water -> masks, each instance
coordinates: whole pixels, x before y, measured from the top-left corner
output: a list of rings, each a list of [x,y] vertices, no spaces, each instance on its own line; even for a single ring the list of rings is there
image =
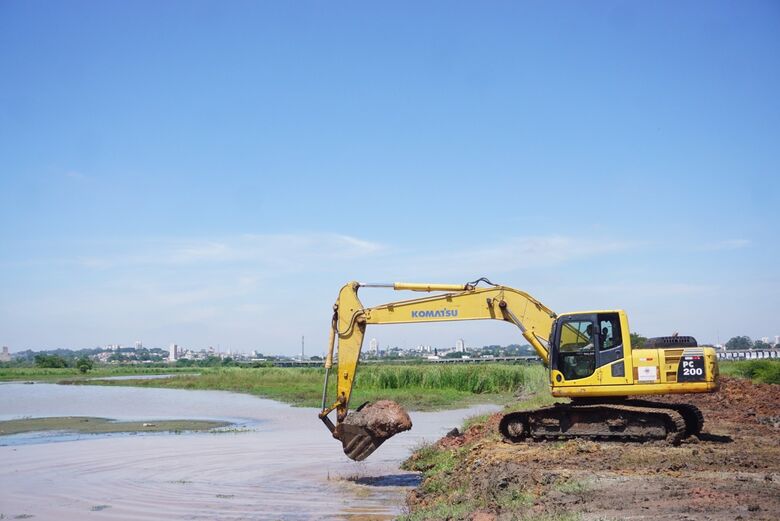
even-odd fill
[[[437,439],[468,416],[497,409],[491,406],[433,413],[411,413],[414,429],[390,439],[365,462],[349,461],[311,408],[295,408],[270,400],[226,392],[117,387],[6,384],[0,387],[0,419],[66,415],[97,416],[127,420],[189,418],[233,421],[245,426],[237,432],[109,436],[82,435],[66,437],[54,435],[41,444],[40,437],[19,438],[0,448],[0,511],[7,519],[26,514],[39,519],[77,520],[86,519],[127,520],[183,519],[192,520],[381,520],[394,518],[400,511],[405,492],[418,481],[415,475],[398,470],[399,463],[420,443]]]

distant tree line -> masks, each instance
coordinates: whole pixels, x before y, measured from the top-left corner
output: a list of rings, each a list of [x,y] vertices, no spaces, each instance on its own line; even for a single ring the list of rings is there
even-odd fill
[[[90,358],[83,356],[70,362],[60,355],[54,354],[39,354],[34,357],[35,366],[41,368],[59,368],[76,367],[81,373],[85,373],[93,368],[93,362]]]
[[[727,341],[725,345],[727,350],[747,350],[751,349],[756,350],[763,350],[772,348],[773,346],[759,339],[754,341],[748,336],[736,336]]]

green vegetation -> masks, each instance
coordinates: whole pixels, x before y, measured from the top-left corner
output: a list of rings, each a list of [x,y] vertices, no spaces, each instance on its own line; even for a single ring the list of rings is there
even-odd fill
[[[64,368],[68,366],[67,361],[62,357],[58,355],[54,354],[40,354],[35,356],[34,360],[35,362],[35,366],[41,368]]]
[[[72,378],[84,378],[80,368],[74,367],[43,368],[39,367],[0,367],[0,381],[26,380],[45,381],[57,381]],[[93,368],[89,374],[89,378],[140,375],[171,374],[187,374],[199,370],[190,368],[134,366],[106,366]]]
[[[133,421],[114,421],[106,418],[84,417],[49,417],[45,418],[29,418],[0,421],[0,436],[29,432],[50,431],[63,431],[85,433],[164,432],[201,431],[226,426],[230,423],[224,422],[197,420],[164,420],[151,422]]]
[[[728,340],[725,345],[727,350],[764,350],[773,348],[774,346],[760,339],[754,341],[748,336],[736,336]]]
[[[467,406],[477,403],[510,403],[519,395],[547,388],[546,371],[541,365],[480,364],[476,365],[365,365],[360,368],[356,377],[352,401],[354,407],[363,402],[383,398],[395,400],[409,409],[426,410]],[[108,381],[77,381],[71,382],[107,385],[126,385],[185,389],[222,390],[247,393],[274,399],[301,406],[320,406],[324,368],[258,368],[222,367],[218,368],[201,368],[198,375],[182,375],[167,379]],[[329,399],[334,400],[336,378],[332,376],[330,382]]]
[[[80,373],[84,374],[93,369],[93,361],[87,357],[82,357],[76,361],[76,367]]]
[[[636,349],[644,347],[646,342],[647,342],[648,338],[641,335],[642,334],[632,332],[630,333],[631,345],[633,349]]]
[[[765,359],[761,360],[732,361],[719,362],[719,368],[720,372],[725,375],[750,379],[759,383],[780,384],[780,359]]]
[[[728,340],[725,345],[727,350],[747,350],[753,348],[753,342],[750,337],[746,336],[736,336]]]

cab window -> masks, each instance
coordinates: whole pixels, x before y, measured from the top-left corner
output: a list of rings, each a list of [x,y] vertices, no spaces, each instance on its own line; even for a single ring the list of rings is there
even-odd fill
[[[596,338],[594,320],[571,320],[563,323],[560,328],[559,347],[557,365],[566,380],[571,380],[583,378],[591,375],[595,369],[595,346]]]
[[[597,321],[599,325],[598,358],[598,365],[599,367],[623,358],[622,347],[622,337],[619,314],[617,313],[598,314]]]

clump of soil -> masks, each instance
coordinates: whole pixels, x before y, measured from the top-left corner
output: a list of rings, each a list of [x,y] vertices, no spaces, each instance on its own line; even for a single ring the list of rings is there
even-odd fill
[[[379,400],[365,404],[350,414],[346,417],[344,423],[361,427],[367,430],[374,436],[381,439],[385,439],[404,431],[412,429],[412,422],[407,412],[396,402],[389,400]]]
[[[754,383],[722,376],[720,392],[714,394],[680,395],[658,398],[658,401],[693,403],[701,409],[706,419],[702,436],[688,438],[678,447],[659,442],[629,443],[576,440],[553,442],[528,442],[513,444],[503,441],[496,430],[502,413],[490,416],[486,421],[444,438],[431,447],[419,451],[406,462],[406,467],[424,471],[422,484],[408,495],[407,504],[416,519],[487,519],[500,521],[514,519],[545,519],[618,520],[622,519],[751,520],[777,520],[780,513],[780,385]]]

